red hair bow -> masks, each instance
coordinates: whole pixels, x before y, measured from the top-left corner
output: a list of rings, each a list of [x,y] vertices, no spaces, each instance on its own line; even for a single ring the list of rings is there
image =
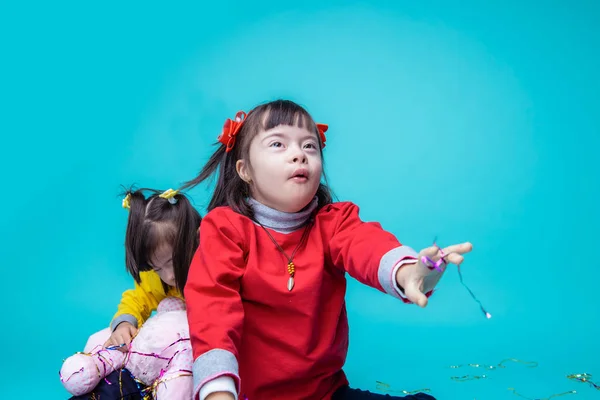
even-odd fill
[[[235,144],[236,138],[235,138],[241,127],[247,115],[244,111],[239,111],[236,115],[234,120],[228,119],[225,121],[222,132],[218,137],[218,141],[226,146],[226,152],[230,152],[233,148]]]
[[[327,124],[323,124],[317,123],[316,126],[320,136],[321,141],[323,145],[324,148],[326,139],[325,133],[328,129],[328,125]]]

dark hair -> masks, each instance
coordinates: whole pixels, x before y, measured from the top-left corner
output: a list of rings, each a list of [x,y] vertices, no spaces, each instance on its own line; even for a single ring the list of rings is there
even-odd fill
[[[250,194],[249,184],[240,178],[236,170],[236,162],[241,159],[248,160],[250,144],[253,138],[262,130],[268,130],[280,125],[296,126],[314,132],[318,136],[321,158],[323,145],[314,120],[303,107],[289,100],[276,100],[258,106],[249,112],[236,137],[236,142],[229,154],[225,150],[225,145],[217,142],[218,148],[213,154],[200,172],[197,177],[185,183],[181,189],[191,188],[206,180],[218,171],[217,182],[210,202],[207,208],[207,212],[219,206],[229,206],[235,211],[248,217],[253,218],[252,208],[245,201]],[[327,184],[320,183],[317,192],[319,208],[332,203],[332,193]],[[322,172],[326,183],[327,183],[326,173]]]
[[[199,234],[198,229],[201,222],[201,216],[184,194],[178,193],[173,198],[177,200],[175,204],[171,204],[168,199],[160,197],[161,191],[153,189],[142,188],[137,190],[130,189],[125,192],[125,196],[129,195],[129,203],[130,207],[125,240],[125,253],[126,268],[139,285],[140,281],[140,272],[152,270],[149,261],[160,246],[166,242],[172,246],[173,252],[172,257],[176,288],[182,293],[186,282],[189,269],[193,256],[199,244]],[[163,288],[168,292],[168,285],[163,282]],[[149,193],[147,198],[145,192]]]

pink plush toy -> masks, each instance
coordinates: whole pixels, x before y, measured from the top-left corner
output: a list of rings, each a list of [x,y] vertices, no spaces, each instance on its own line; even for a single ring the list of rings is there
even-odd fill
[[[116,350],[109,350],[102,347],[112,332],[108,328],[93,334],[89,339],[82,353],[78,353],[65,360],[60,371],[61,381],[66,389],[73,395],[79,395],[91,392],[103,378],[115,370],[127,368],[134,377],[149,387],[154,399],[177,400],[191,400],[193,395],[192,363],[193,365],[192,353],[189,337],[189,330],[184,301],[169,296],[158,304],[157,314],[146,321],[135,336],[127,353]]]

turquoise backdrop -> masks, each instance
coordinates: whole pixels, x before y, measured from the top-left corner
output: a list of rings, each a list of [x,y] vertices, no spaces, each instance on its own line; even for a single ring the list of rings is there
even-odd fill
[[[347,294],[351,332],[351,347],[346,370],[354,386],[375,391],[377,380],[397,391],[427,388],[439,399],[517,399],[511,388],[531,399],[577,390],[564,399],[596,399],[600,393],[588,385],[565,378],[567,374],[588,372],[600,379],[598,269],[600,170],[598,163],[600,101],[600,4],[592,1],[358,1],[346,0],[289,2],[264,0],[211,2],[7,2],[0,6],[0,164],[2,191],[0,259],[6,313],[2,323],[4,354],[0,369],[0,398],[67,398],[57,376],[62,360],[82,348],[89,335],[109,323],[122,292],[133,284],[125,271],[123,243],[127,212],[121,208],[120,185],[136,184],[167,189],[193,177],[208,157],[225,118],[267,100],[286,97],[305,105],[317,120],[331,125],[325,154],[330,182],[339,199],[359,203],[363,219],[379,221],[405,244],[421,249],[437,235],[441,245],[469,239],[475,248],[462,267],[465,281],[494,316],[487,321],[460,282],[455,269],[448,270],[428,308],[410,307],[352,280]],[[504,369],[449,368],[453,365],[476,363],[495,366],[507,357],[539,363],[535,368],[509,361]],[[208,201],[206,187],[190,192],[202,213]],[[484,374],[486,378],[458,382],[451,377]]]

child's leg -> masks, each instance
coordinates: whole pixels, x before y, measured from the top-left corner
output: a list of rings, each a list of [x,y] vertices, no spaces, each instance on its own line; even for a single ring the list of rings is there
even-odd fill
[[[398,399],[411,400],[436,400],[433,396],[423,393],[413,394],[401,397],[399,396],[392,396],[388,394],[377,394],[357,389],[352,389],[347,386],[344,386],[335,392],[331,400],[394,400]]]
[[[93,399],[106,400],[142,400],[141,383],[138,384],[128,370],[124,369],[114,371],[106,376],[106,378],[101,380],[99,384],[89,393],[71,397],[69,400],[89,400]]]

